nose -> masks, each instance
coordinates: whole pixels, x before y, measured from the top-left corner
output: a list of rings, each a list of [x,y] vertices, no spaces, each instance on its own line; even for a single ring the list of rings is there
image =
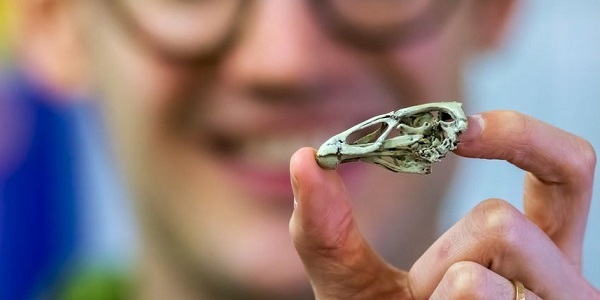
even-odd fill
[[[308,94],[316,92],[322,84],[325,63],[322,54],[326,49],[328,41],[315,19],[306,1],[300,0],[266,0],[253,2],[251,10],[238,42],[224,60],[224,76],[236,87],[252,91],[263,99],[273,98],[277,100],[292,97],[315,98]]]

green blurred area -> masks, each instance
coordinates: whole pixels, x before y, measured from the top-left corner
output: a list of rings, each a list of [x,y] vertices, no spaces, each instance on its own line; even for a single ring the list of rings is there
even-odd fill
[[[94,268],[87,270],[80,270],[71,278],[66,281],[63,286],[59,286],[59,290],[49,296],[50,299],[65,300],[116,300],[131,299],[131,284],[128,280],[127,274],[114,270],[109,270],[101,268]]]
[[[16,15],[16,10],[15,1],[19,0],[0,0],[0,61],[4,61],[8,59],[12,53],[12,46],[14,42],[15,33]]]

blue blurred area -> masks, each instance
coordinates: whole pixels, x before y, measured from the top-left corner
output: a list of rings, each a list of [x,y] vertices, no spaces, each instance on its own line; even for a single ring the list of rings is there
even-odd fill
[[[109,153],[105,133],[96,103],[79,95],[58,94],[55,90],[21,71],[10,69],[0,75],[0,299],[36,299],[81,269],[91,267],[103,269],[124,270],[129,266],[136,239],[134,221],[126,194]]]
[[[6,168],[0,177],[0,299],[32,299],[43,288],[56,278],[75,252],[77,245],[78,228],[77,223],[77,210],[76,171],[77,157],[74,126],[74,108],[63,101],[57,101],[51,91],[37,84],[21,72],[15,71],[5,77],[0,95],[3,119],[0,135],[5,136],[4,153],[8,153],[7,147],[18,147],[19,159],[11,161],[14,165]],[[19,130],[20,135],[10,135],[15,130]],[[11,113],[17,114],[18,117],[7,115]]]

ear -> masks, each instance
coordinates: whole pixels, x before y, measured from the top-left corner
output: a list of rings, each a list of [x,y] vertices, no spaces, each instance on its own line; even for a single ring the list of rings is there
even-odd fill
[[[510,26],[513,15],[514,15],[519,2],[518,0],[475,0],[472,4],[472,20],[473,36],[477,49],[483,52],[495,49],[501,44]]]
[[[18,20],[20,21],[18,25],[19,35],[17,42],[20,60],[30,69],[34,69],[40,79],[53,86],[58,91],[68,92],[81,89],[85,83],[85,73],[87,61],[81,48],[81,37],[72,14],[73,4],[76,0],[19,0],[17,8],[19,13]]]

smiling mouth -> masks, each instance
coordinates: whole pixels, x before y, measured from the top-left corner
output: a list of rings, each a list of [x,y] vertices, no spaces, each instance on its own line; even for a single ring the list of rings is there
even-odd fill
[[[315,132],[308,134],[304,132],[296,132],[287,134],[274,133],[270,135],[254,135],[211,134],[202,146],[204,155],[208,155],[216,165],[214,175],[234,189],[245,195],[262,201],[283,203],[287,205],[292,196],[289,169],[289,162],[293,153],[303,147],[310,146],[314,148],[319,145],[327,134]]]
[[[252,137],[221,134],[214,134],[209,138],[208,147],[210,152],[218,159],[244,164],[265,172],[288,172],[290,158],[294,152],[303,147],[310,147],[317,148],[326,138],[329,133],[321,131],[314,131],[310,132],[298,132],[286,134],[277,134],[260,136],[256,135]]]
[[[345,106],[345,114],[339,114],[331,105],[316,109],[311,107],[259,109],[241,104],[236,110],[221,110],[216,108],[206,107],[202,110],[202,115],[196,117],[197,122],[191,128],[201,160],[210,163],[215,178],[222,178],[224,183],[241,193],[257,198],[285,199],[289,200],[292,195],[290,182],[289,165],[291,156],[299,149],[305,147],[317,148],[332,135],[370,116],[375,109],[380,111],[381,107],[350,105]],[[340,174],[347,173],[343,169]]]

